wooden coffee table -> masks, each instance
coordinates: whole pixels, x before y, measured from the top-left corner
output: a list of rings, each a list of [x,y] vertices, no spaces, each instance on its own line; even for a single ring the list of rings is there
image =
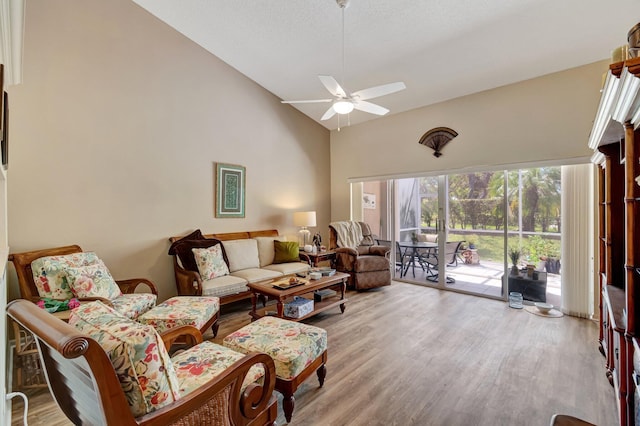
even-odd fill
[[[345,273],[336,272],[333,276],[324,276],[317,280],[312,280],[308,278],[298,278],[306,284],[282,290],[273,287],[275,283],[287,281],[289,277],[282,278],[265,282],[247,284],[252,293],[252,309],[250,313],[253,320],[258,319],[266,315],[266,312],[273,310],[273,306],[268,306],[258,309],[257,306],[257,300],[259,296],[263,296],[269,299],[276,299],[277,317],[284,318],[294,321],[300,321],[337,306],[339,306],[342,314],[345,309],[345,304],[347,300],[345,296],[346,285],[349,275]],[[313,292],[317,290],[327,289],[332,288],[337,291],[336,295],[328,298],[319,302],[315,302],[313,311],[299,318],[284,317],[284,303],[296,296],[305,297],[312,300],[314,297]]]

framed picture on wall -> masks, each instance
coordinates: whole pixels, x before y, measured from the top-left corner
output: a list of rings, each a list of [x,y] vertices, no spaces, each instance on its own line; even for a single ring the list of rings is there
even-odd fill
[[[241,166],[221,163],[215,163],[215,218],[245,218],[245,167]]]
[[[376,209],[376,196],[375,194],[363,193],[363,208],[366,209]]]

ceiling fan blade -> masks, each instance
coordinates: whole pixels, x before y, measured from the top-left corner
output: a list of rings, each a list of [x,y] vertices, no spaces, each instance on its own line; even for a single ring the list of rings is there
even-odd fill
[[[400,91],[406,89],[405,83],[401,82],[396,82],[368,88],[358,91],[352,94],[352,97],[362,100],[372,99]]]
[[[334,111],[333,106],[329,108],[321,118],[321,121],[327,120],[334,116],[336,112]]]
[[[286,104],[301,103],[322,103],[331,102],[334,100],[332,99],[320,99],[318,100],[302,100],[286,101],[282,101],[280,102]]]
[[[334,77],[330,76],[326,76],[320,75],[319,78],[322,83],[331,94],[337,97],[345,98],[348,96],[344,90],[335,79]]]
[[[354,102],[354,108],[361,111],[378,115],[386,115],[389,111],[388,109],[378,105],[369,102],[363,101]]]

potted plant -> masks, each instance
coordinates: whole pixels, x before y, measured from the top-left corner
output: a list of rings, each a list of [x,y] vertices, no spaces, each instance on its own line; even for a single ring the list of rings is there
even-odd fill
[[[511,274],[513,275],[517,275],[518,273],[518,266],[517,266],[521,256],[521,252],[519,249],[515,248],[510,248],[508,254],[510,259],[512,263]]]

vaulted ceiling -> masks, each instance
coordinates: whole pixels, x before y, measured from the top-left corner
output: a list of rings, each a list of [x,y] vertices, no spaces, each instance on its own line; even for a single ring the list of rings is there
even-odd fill
[[[371,101],[390,109],[393,114],[609,58],[611,50],[627,42],[627,33],[640,19],[640,4],[636,0],[352,0],[345,12],[345,71],[342,75],[342,11],[334,0],[133,0],[141,6],[283,100],[328,98],[328,94],[317,75],[334,75],[350,92],[395,81],[403,81],[408,89]],[[319,121],[330,103],[293,105],[331,130],[338,127],[338,115],[326,121]],[[359,111],[349,114],[350,124],[356,124],[378,117]],[[340,116],[341,126],[346,124],[346,116]]]

